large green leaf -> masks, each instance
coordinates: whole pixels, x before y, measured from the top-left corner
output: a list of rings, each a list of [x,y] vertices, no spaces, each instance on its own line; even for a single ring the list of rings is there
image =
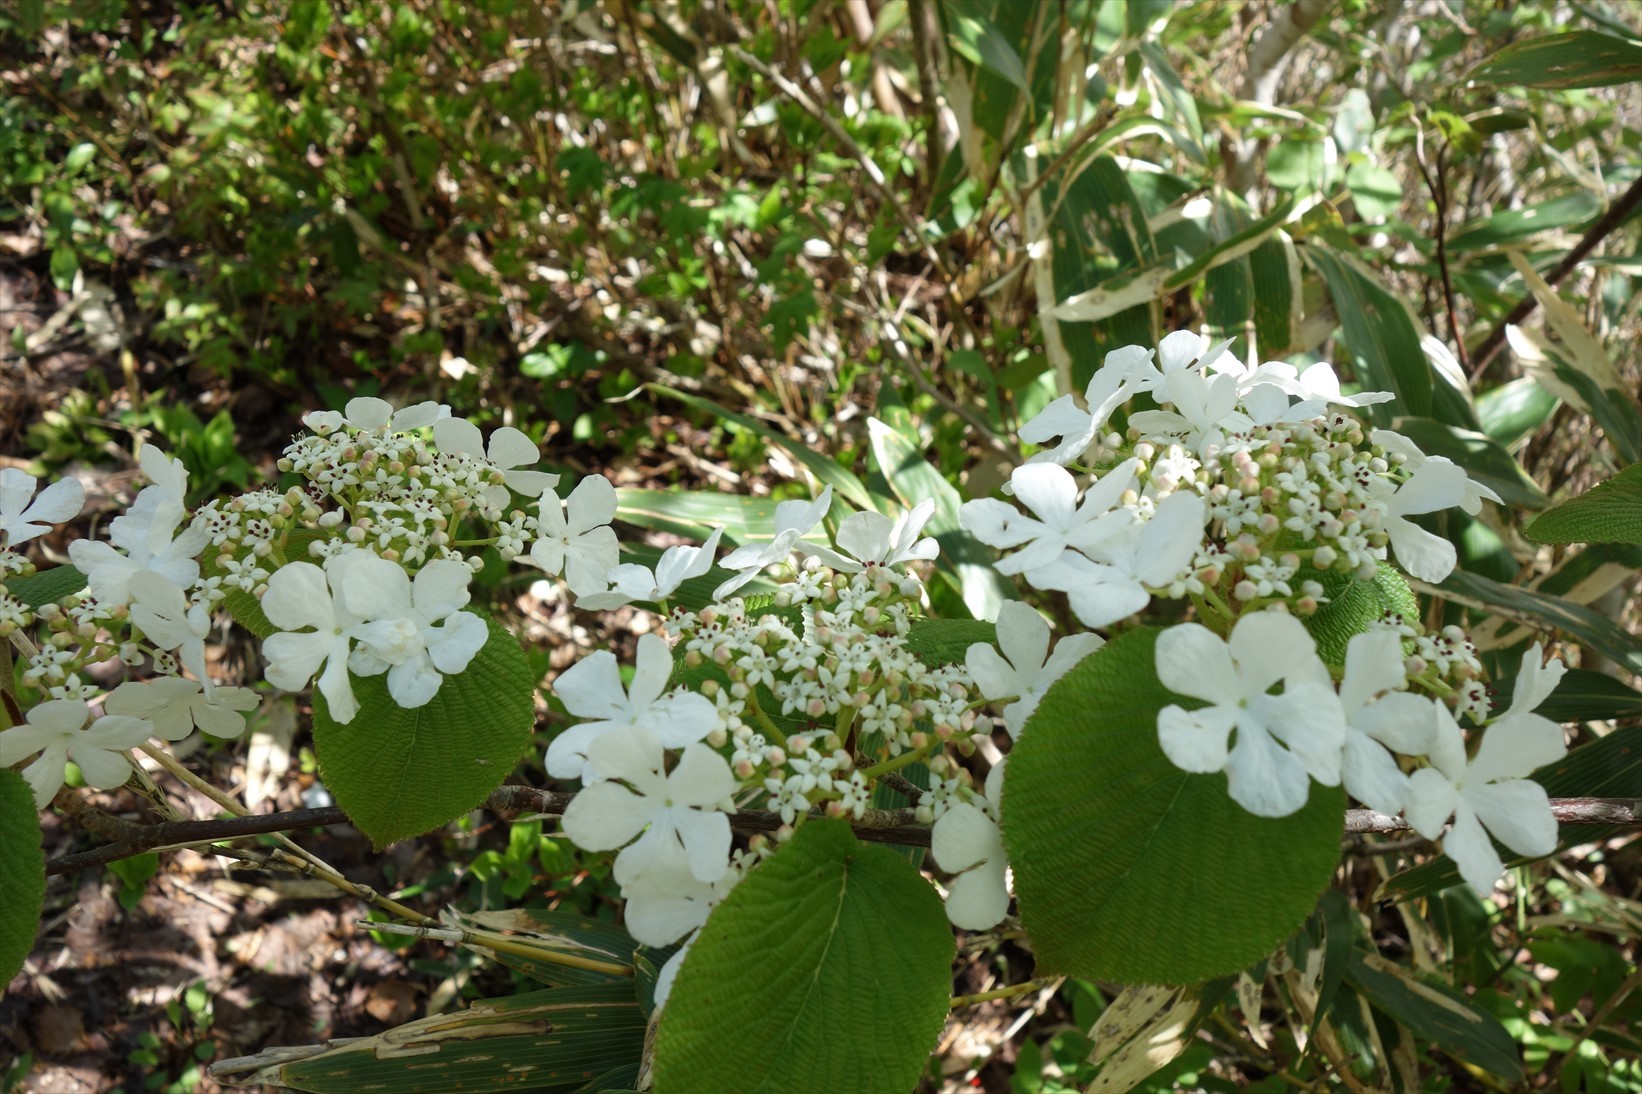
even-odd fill
[[[776,499],[701,490],[684,491],[636,488],[617,488],[617,519],[636,526],[704,540],[712,528],[722,526],[728,539],[739,544],[773,537]]]
[[[1362,580],[1333,571],[1321,573],[1309,569],[1298,576],[1300,580],[1316,580],[1323,585],[1327,599],[1317,612],[1303,620],[1317,644],[1319,656],[1329,665],[1343,669],[1348,642],[1389,611],[1401,612],[1409,620],[1419,620],[1418,605],[1404,578],[1388,564],[1380,563],[1372,580]]]
[[[1263,241],[1248,255],[1254,298],[1252,310],[1260,352],[1263,358],[1277,359],[1285,356],[1296,341],[1303,310],[1303,289],[1300,264],[1294,244],[1285,232],[1279,230]]]
[[[33,945],[39,927],[45,887],[44,860],[38,814],[31,789],[21,775],[9,769],[0,768],[0,989],[16,975]]]
[[[1561,403],[1560,399],[1530,377],[1524,376],[1476,396],[1476,408],[1482,431],[1508,449],[1512,449],[1541,428]]]
[[[1050,689],[1016,745],[1005,778],[1002,830],[1014,872],[1021,913],[1043,970],[1123,983],[1188,983],[1243,970],[1267,955],[1305,923],[1338,863],[1344,796],[1339,788],[1312,787],[1308,804],[1290,818],[1254,817],[1228,796],[1226,776],[1189,774],[1172,765],[1157,743],[1157,713],[1172,701],[1192,709],[1203,704],[1167,692],[1155,673],[1156,630],[1142,629],[1123,635],[1087,658]]]
[[[1496,84],[1511,84],[1550,89],[1586,88],[1616,85],[1642,79],[1642,43],[1589,30],[1575,30],[1509,44],[1466,74],[1465,79]]]
[[[588,1079],[637,1062],[642,1054],[647,1023],[630,981],[605,985],[557,988],[476,1002],[465,1010],[418,1020],[370,1037],[348,1039],[307,1049],[276,1050],[287,1054],[286,1060],[258,1068],[259,1058],[223,1061],[212,1066],[213,1077],[233,1076],[236,1084],[262,1084],[330,1094],[372,1090],[408,1094],[438,1094],[527,1090],[549,1094],[579,1090]]]
[[[87,577],[71,565],[63,565],[40,571],[28,577],[8,577],[1,583],[9,594],[31,609],[37,609],[45,604],[54,602],[78,592],[87,586]]]
[[[996,641],[996,624],[976,620],[920,619],[913,622],[906,638],[907,647],[923,662],[931,667],[949,664],[961,664],[965,661],[969,647],[976,643],[991,644]]]
[[[1604,673],[1580,669],[1570,669],[1565,671],[1552,694],[1535,711],[1556,722],[1573,722],[1642,717],[1642,694]]]
[[[1602,210],[1601,202],[1593,192],[1582,189],[1554,199],[1517,209],[1508,209],[1472,222],[1447,240],[1446,247],[1451,254],[1494,247],[1521,240],[1542,232],[1568,228],[1595,218]]]
[[[534,677],[518,640],[493,620],[486,620],[490,638],[462,673],[447,676],[430,703],[416,709],[401,708],[388,693],[385,675],[351,680],[360,709],[348,725],[332,720],[322,692],[314,692],[314,737],[322,779],[348,817],[378,847],[434,829],[479,805],[511,772],[529,744],[534,722]]]
[[[1587,543],[1613,543],[1642,544],[1642,464],[1633,464],[1612,478],[1575,497],[1540,514],[1526,530],[1529,539],[1548,544]]]
[[[1453,426],[1428,418],[1397,418],[1395,430],[1406,436],[1428,455],[1443,456],[1462,467],[1470,478],[1491,489],[1507,504],[1535,509],[1544,508],[1550,500],[1509,453],[1501,445],[1486,434]]]
[[[743,1094],[788,1094],[793,1091],[909,1091],[915,1086],[947,1013],[954,942],[938,896],[912,865],[889,849],[858,843],[844,821],[811,820],[787,843],[740,882],[711,914],[685,958],[660,1021],[655,1043],[656,1089],[663,1091],[737,1091]]]
[[[1517,1083],[1524,1075],[1515,1039],[1498,1020],[1446,986],[1434,983],[1374,954],[1355,951],[1345,977],[1374,1006],[1446,1054]]]

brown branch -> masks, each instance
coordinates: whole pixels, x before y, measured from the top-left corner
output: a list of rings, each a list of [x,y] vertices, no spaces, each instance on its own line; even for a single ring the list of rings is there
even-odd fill
[[[1642,798],[1557,798],[1549,800],[1552,814],[1560,824],[1642,826]],[[1407,831],[1412,827],[1403,818],[1384,814],[1368,809],[1351,809],[1346,812],[1344,830],[1348,833],[1369,833]]]
[[[1642,206],[1642,179],[1638,179],[1591,227],[1573,248],[1545,276],[1546,285],[1554,287],[1574,269],[1605,237],[1616,229]],[[1489,334],[1475,351],[1470,379],[1474,383],[1495,354],[1505,343],[1507,327],[1519,324],[1533,313],[1539,302],[1530,291]]]

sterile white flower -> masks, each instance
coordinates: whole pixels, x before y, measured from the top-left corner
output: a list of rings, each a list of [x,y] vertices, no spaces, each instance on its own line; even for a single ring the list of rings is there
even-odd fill
[[[876,512],[864,511],[852,514],[841,521],[835,540],[838,551],[822,547],[811,548],[810,553],[835,570],[847,573],[862,572],[867,565],[893,566],[912,561],[927,561],[936,557],[940,547],[934,538],[919,538],[923,528],[933,514],[935,503],[929,498],[892,520]]]
[[[716,528],[701,546],[676,545],[664,551],[654,571],[640,564],[629,563],[616,566],[610,572],[611,590],[578,596],[576,606],[591,610],[608,610],[635,602],[659,603],[672,595],[684,581],[705,575],[711,568],[723,528]]]
[[[966,652],[966,667],[982,695],[991,700],[1015,698],[1002,712],[1009,735],[1017,738],[1049,687],[1089,654],[1105,644],[1100,636],[1090,633],[1066,636],[1059,641],[1052,656],[1049,652],[1050,626],[1035,609],[1019,601],[1008,601],[1001,607],[996,624],[998,650],[988,643],[973,643]]]
[[[603,734],[588,745],[588,763],[601,777],[577,793],[563,815],[563,831],[576,843],[587,850],[621,850],[634,869],[644,873],[655,860],[683,858],[696,880],[709,884],[723,877],[728,867],[731,838],[728,816],[715,808],[733,794],[739,785],[724,758],[702,743],[688,744],[673,771],[666,771],[666,751],[653,734],[642,728]]]
[[[127,682],[114,689],[103,702],[107,714],[139,718],[151,724],[153,735],[168,741],[182,741],[196,727],[215,737],[232,738],[244,733],[247,723],[243,713],[256,708],[258,701],[255,691],[240,687],[216,687],[210,696],[203,694],[201,682],[178,677],[162,677],[146,682]]]
[[[404,432],[426,427],[443,418],[449,418],[449,406],[429,400],[394,411],[392,404],[380,398],[364,396],[350,399],[343,412],[329,411],[315,411],[304,415],[301,422],[315,434],[326,435],[346,425],[353,429],[368,432],[380,430],[392,433]]]
[[[1225,432],[1245,430],[1252,427],[1253,421],[1236,410],[1240,397],[1236,378],[1226,374],[1207,376],[1195,370],[1176,370],[1166,374],[1163,391],[1156,396],[1174,410],[1139,411],[1130,416],[1130,425],[1147,435],[1178,436],[1184,444],[1200,452],[1223,441]]]
[[[1159,503],[1149,521],[1131,527],[1094,549],[1095,559],[1068,552],[1053,563],[1026,573],[1027,582],[1040,589],[1065,591],[1074,614],[1089,628],[1105,627],[1143,609],[1152,598],[1148,589],[1165,586],[1189,565],[1201,545],[1203,528],[1209,512],[1203,499],[1194,493],[1176,492]]]
[[[641,729],[652,733],[666,748],[679,748],[702,740],[719,724],[715,703],[701,695],[680,689],[669,695],[662,695],[672,674],[673,656],[664,639],[654,633],[639,637],[631,686],[624,692],[615,655],[606,650],[595,651],[559,675],[552,688],[572,715],[593,720],[563,730],[549,745],[544,759],[548,773],[556,778],[596,778],[598,773],[589,770],[588,747],[598,738],[611,731]]]
[[[204,600],[188,605],[182,589],[150,569],[132,574],[127,585],[131,598],[131,620],[161,651],[176,651],[180,663],[200,681],[208,697],[214,688],[205,669],[204,642],[211,629],[210,607]]]
[[[1217,369],[1225,358],[1232,341],[1228,339],[1218,343],[1212,343],[1204,336],[1190,330],[1180,330],[1166,335],[1158,345],[1154,365],[1148,352],[1146,361],[1136,367],[1136,387],[1153,395],[1160,401],[1168,398],[1168,378],[1176,374],[1195,373],[1201,375],[1212,369]]]
[[[331,718],[340,724],[350,723],[359,708],[347,673],[351,643],[363,620],[351,612],[328,580],[327,571],[307,562],[291,562],[271,575],[261,606],[268,620],[281,630],[263,641],[263,653],[268,661],[267,680],[285,691],[299,691],[321,670],[317,685],[326,700]]]
[[[542,472],[514,469],[534,466],[540,459],[540,451],[525,433],[513,427],[503,426],[493,430],[487,449],[479,428],[465,418],[447,417],[433,423],[433,436],[441,452],[466,454],[477,459],[486,460],[504,472],[505,487],[491,487],[486,496],[498,510],[506,506],[508,488],[526,497],[540,497],[546,491],[556,488],[560,476]]]
[[[0,768],[11,767],[38,751],[39,757],[21,772],[33,791],[37,807],[44,809],[63,784],[65,762],[71,759],[79,766],[87,784],[98,789],[113,789],[123,784],[132,772],[122,751],[140,745],[152,735],[153,728],[146,720],[109,714],[86,726],[91,710],[82,700],[60,699],[40,703],[29,710],[25,723],[0,732]]]
[[[1076,479],[1065,468],[1053,463],[1028,464],[1015,468],[1010,479],[1016,497],[1035,516],[1027,517],[1014,506],[996,499],[980,499],[968,502],[960,509],[960,526],[983,543],[1002,550],[1018,547],[1022,549],[999,560],[994,567],[1002,574],[1017,574],[1047,566],[1073,550],[1087,552],[1129,527],[1137,519],[1133,511],[1118,505],[1121,495],[1133,485],[1139,460],[1131,459],[1112,469],[1093,483],[1078,503]]]
[[[995,815],[1001,794],[1005,759],[1000,761],[987,776],[984,793],[992,813],[976,804],[955,801],[936,820],[931,833],[931,853],[942,869],[955,875],[949,883],[946,910],[950,923],[967,930],[986,930],[1001,921],[1007,912],[1010,897],[1008,887],[1008,863]]]
[[[1430,458],[1410,439],[1390,430],[1377,429],[1370,432],[1370,442],[1385,450],[1387,454],[1402,457],[1402,470],[1413,474]],[[1482,500],[1488,500],[1501,505],[1501,498],[1489,487],[1467,477],[1460,507],[1465,513],[1474,516],[1480,513]]]
[[[615,532],[610,526],[617,508],[616,490],[606,478],[597,474],[584,477],[563,502],[552,492],[546,489],[539,498],[537,523],[539,536],[530,548],[530,558],[548,574],[557,575],[563,572],[572,591],[578,595],[601,592],[608,588],[608,573],[617,565],[619,548]]]
[[[77,516],[84,505],[84,487],[77,479],[65,478],[51,484],[35,497],[36,478],[16,468],[0,468],[0,538],[10,547],[14,548],[50,530],[52,526]]]
[[[1059,443],[1030,457],[1027,463],[1048,462],[1064,466],[1076,462],[1093,443],[1114,410],[1140,389],[1140,371],[1151,359],[1153,351],[1137,346],[1127,346],[1111,351],[1090,380],[1084,393],[1084,407],[1079,407],[1071,394],[1056,399],[1020,428],[1018,437],[1028,443],[1042,445],[1059,438]]]
[[[198,556],[210,538],[207,529],[192,527],[175,534],[188,512],[174,494],[175,482],[144,488],[126,513],[110,522],[108,543],[81,539],[69,544],[70,560],[86,576],[91,592],[106,609],[122,606],[130,602],[129,581],[134,574],[144,570],[152,571],[181,589],[191,588],[199,577]]]
[[[1462,878],[1482,896],[1491,890],[1503,872],[1503,863],[1489,838],[1490,834],[1518,854],[1533,857],[1550,854],[1556,847],[1557,826],[1545,789],[1525,776],[1567,754],[1561,727],[1531,712],[1553,689],[1561,666],[1541,669],[1537,644],[1524,658],[1511,710],[1487,728],[1474,758],[1467,762],[1462,732],[1443,703],[1431,704],[1437,725],[1428,757],[1432,765],[1412,773],[1404,816],[1419,834],[1435,840],[1451,816],[1454,823],[1443,840],[1443,850],[1459,868]]]
[[[356,643],[348,662],[350,670],[361,677],[387,672],[388,691],[398,705],[411,710],[429,703],[442,685],[444,676],[462,672],[488,639],[488,629],[477,615],[461,610],[469,602],[472,573],[464,563],[446,559],[431,561],[411,579],[401,565],[362,551],[337,556],[338,575],[331,584],[340,585],[349,613],[364,621],[355,630]]]
[[[1355,635],[1349,642],[1338,698],[1347,724],[1341,764],[1342,782],[1348,792],[1364,805],[1390,815],[1399,814],[1405,806],[1409,780],[1392,753],[1413,756],[1423,754],[1429,746],[1435,725],[1429,699],[1400,690],[1406,679],[1401,637],[1395,630],[1379,629]]]
[[[797,543],[819,523],[830,509],[832,500],[832,489],[829,483],[814,501],[791,500],[778,503],[775,512],[775,536],[769,543],[743,545],[730,552],[719,564],[722,569],[737,571],[737,575],[719,585],[713,594],[715,599],[725,599],[759,575],[766,566],[787,560]]]
[[[1175,703],[1164,707],[1158,718],[1159,743],[1169,759],[1183,770],[1200,773],[1226,772],[1231,797],[1257,816],[1287,817],[1306,804],[1310,777],[1325,785],[1338,785],[1345,728],[1340,703],[1311,637],[1300,620],[1283,613],[1259,612],[1240,618],[1226,642],[1196,623],[1169,627],[1157,640],[1156,665],[1160,682],[1174,692],[1206,701],[1212,705],[1189,712]],[[1285,684],[1282,695],[1268,694],[1279,680]]]
[[[1393,494],[1388,480],[1375,478],[1371,486],[1386,507],[1384,526],[1399,565],[1413,577],[1432,583],[1441,582],[1453,571],[1457,561],[1456,549],[1453,543],[1418,526],[1406,518],[1462,505],[1468,480],[1463,470],[1444,457],[1429,457]]]
[[[739,879],[739,873],[730,870],[716,883],[704,883],[694,877],[687,862],[681,857],[662,858],[645,863],[643,872],[638,872],[618,856],[613,872],[626,900],[623,925],[636,941],[649,946],[667,946],[703,925],[712,907],[722,899]]]

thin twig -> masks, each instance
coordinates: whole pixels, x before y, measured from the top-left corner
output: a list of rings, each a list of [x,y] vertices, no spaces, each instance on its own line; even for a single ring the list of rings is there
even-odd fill
[[[1467,354],[1458,324],[1457,311],[1446,247],[1446,235],[1448,207],[1448,186],[1445,172],[1447,166],[1443,151],[1439,150],[1434,172],[1427,164],[1422,124],[1415,127],[1415,163],[1435,203],[1434,243],[1449,329],[1449,339],[1454,348],[1462,368],[1469,368]]]

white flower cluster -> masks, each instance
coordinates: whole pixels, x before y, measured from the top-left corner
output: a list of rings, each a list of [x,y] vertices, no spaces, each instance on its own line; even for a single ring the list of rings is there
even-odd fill
[[[1565,671],[1559,661],[1544,662],[1539,645],[1524,653],[1509,709],[1490,722],[1474,757],[1468,761],[1462,731],[1445,701],[1408,690],[1411,668],[1420,676],[1434,669],[1420,656],[1404,658],[1403,638],[1394,628],[1376,627],[1351,639],[1338,692],[1304,625],[1289,615],[1267,612],[1243,615],[1225,641],[1198,624],[1182,624],[1161,633],[1155,654],[1159,679],[1172,691],[1210,704],[1190,712],[1172,703],[1160,712],[1157,733],[1166,756],[1184,771],[1227,774],[1230,796],[1254,814],[1279,818],[1304,806],[1312,779],[1326,786],[1342,785],[1360,802],[1385,814],[1401,814],[1418,833],[1436,840],[1451,817],[1454,822],[1442,846],[1468,883],[1485,895],[1504,871],[1487,833],[1523,856],[1543,856],[1555,849],[1557,829],[1544,789],[1526,777],[1567,752],[1560,726],[1532,712],[1548,697]],[[1398,755],[1417,763],[1410,775]],[[1436,644],[1455,645],[1450,634]]]
[[[205,651],[215,612],[230,595],[254,597],[275,632],[264,641],[268,681],[290,691],[316,681],[333,719],[349,723],[358,711],[351,678],[385,674],[389,696],[408,709],[431,702],[446,676],[463,671],[489,639],[485,622],[466,608],[479,547],[494,544],[582,587],[602,589],[617,557],[614,490],[603,477],[590,476],[563,502],[551,492],[558,477],[528,469],[538,458],[537,446],[519,429],[499,427],[486,443],[478,428],[431,401],[397,411],[380,398],[356,398],[341,412],[317,412],[303,419],[311,432],[287,446],[279,467],[306,480],[284,492],[262,489],[188,511],[184,464],[147,445],[138,458],[151,483],[109,527],[109,541],[80,540],[69,544],[70,561],[87,577],[87,591],[33,611],[0,583],[0,638],[25,641],[18,630],[43,622],[50,635],[27,659],[22,682],[42,694],[27,723],[0,733],[0,752],[8,764],[38,753],[27,772],[42,807],[62,783],[64,757],[73,756],[91,778],[118,785],[129,770],[119,752],[152,737],[178,741],[196,727],[219,736],[238,735],[257,699],[250,689],[217,686],[208,675]],[[53,484],[34,498],[36,480],[11,468],[0,473],[0,576],[27,575],[32,568],[12,549],[80,511],[84,492],[74,479]],[[89,706],[100,690],[79,677],[81,667],[116,656],[130,666],[149,658],[160,679],[122,684],[102,700],[102,718]],[[536,515],[503,512],[514,494],[536,501]]]
[[[1384,429],[1367,433],[1347,410],[1389,400],[1389,392],[1344,396],[1330,366],[1245,365],[1195,333],[1167,335],[1156,351],[1130,346],[1110,353],[1087,387],[1084,407],[1066,395],[1021,428],[1021,439],[1045,446],[1010,476],[1013,503],[985,498],[964,506],[962,525],[984,543],[1008,552],[996,567],[1041,589],[1064,591],[1073,612],[1088,627],[1105,627],[1144,609],[1154,597],[1190,600],[1202,622],[1172,626],[1157,639],[1157,673],[1165,688],[1209,704],[1192,711],[1171,703],[1158,715],[1159,744],[1183,771],[1226,774],[1230,796],[1253,814],[1280,818],[1305,805],[1311,780],[1345,789],[1365,806],[1404,817],[1420,834],[1436,839],[1452,817],[1444,849],[1479,893],[1491,889],[1503,869],[1485,830],[1522,855],[1543,855],[1555,848],[1556,828],[1544,790],[1525,776],[1565,752],[1561,728],[1533,713],[1563,672],[1557,661],[1543,667],[1539,646],[1525,655],[1512,708],[1492,721],[1475,649],[1458,627],[1432,634],[1394,612],[1350,640],[1338,686],[1301,621],[1325,602],[1324,576],[1370,581],[1390,554],[1414,577],[1441,582],[1456,566],[1455,547],[1408,518],[1456,506],[1474,515],[1493,494],[1448,459],[1427,455],[1406,438]],[[1033,677],[1020,673],[1022,698],[1004,712],[1016,733],[1036,704]],[[1456,716],[1491,726],[1470,762]],[[970,667],[984,694],[998,669],[983,651]],[[1129,408],[1123,433],[1109,427],[1121,407],[1142,396],[1157,407]],[[1088,650],[1063,655],[1075,635],[1049,660],[1077,660]],[[1047,634],[1026,661],[1042,664]],[[979,833],[984,810],[961,823]]]
[[[1315,364],[1301,373],[1279,362],[1248,369],[1191,331],[1168,335],[1155,353],[1131,346],[1112,352],[1087,386],[1087,411],[1065,395],[1021,429],[1023,440],[1053,444],[1013,471],[1009,484],[1018,505],[995,499],[972,500],[962,511],[962,526],[984,543],[1009,552],[996,567],[1041,589],[1065,591],[1075,615],[1088,627],[1105,627],[1142,609],[1152,597],[1187,598],[1227,623],[1239,613],[1280,604],[1302,615],[1315,611],[1325,596],[1319,577],[1329,571],[1370,579],[1390,549],[1405,570],[1426,581],[1442,581],[1456,564],[1453,545],[1407,519],[1453,506],[1475,512],[1483,498],[1498,499],[1445,457],[1428,457],[1400,435],[1379,429],[1366,439],[1357,420],[1339,409],[1390,399],[1387,393],[1344,397],[1328,364]],[[1146,395],[1160,407],[1129,412],[1126,434],[1106,431],[1120,405]],[[1080,501],[1080,481],[1072,468],[1087,471]]]

